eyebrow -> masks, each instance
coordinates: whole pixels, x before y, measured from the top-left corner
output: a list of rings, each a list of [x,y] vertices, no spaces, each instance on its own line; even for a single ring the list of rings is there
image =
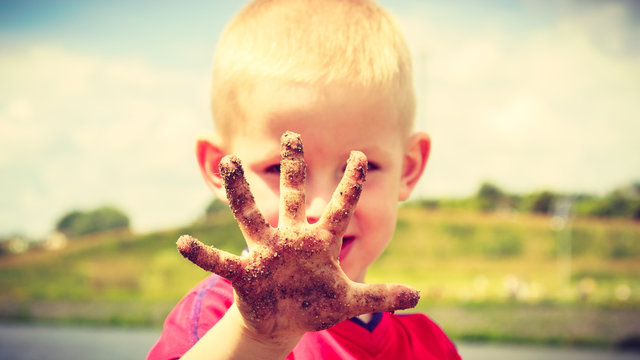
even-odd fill
[[[362,152],[366,155],[368,154],[372,154],[378,156],[382,156],[386,158],[390,158],[388,151],[386,151],[385,147],[380,146],[380,145],[375,144],[372,146],[356,149],[351,149],[353,150],[357,150]]]

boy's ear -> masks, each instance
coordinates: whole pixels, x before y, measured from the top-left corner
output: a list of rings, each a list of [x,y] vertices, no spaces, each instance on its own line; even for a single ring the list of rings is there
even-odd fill
[[[196,142],[196,156],[203,178],[207,184],[214,193],[218,199],[228,204],[228,202],[219,169],[219,165],[222,159],[226,154],[213,138],[207,137],[199,137]]]
[[[399,201],[403,201],[407,199],[411,193],[424,171],[430,152],[431,142],[429,136],[423,132],[419,132],[414,134],[409,138],[405,152],[403,161],[401,178],[399,196]]]

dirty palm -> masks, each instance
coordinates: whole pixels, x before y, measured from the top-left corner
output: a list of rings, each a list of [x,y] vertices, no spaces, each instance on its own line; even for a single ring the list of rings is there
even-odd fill
[[[414,307],[419,299],[418,291],[405,285],[397,284],[365,284],[351,281],[339,266],[339,256],[343,237],[360,195],[367,171],[367,157],[359,151],[352,151],[348,160],[345,172],[322,216],[316,223],[308,224],[305,213],[305,183],[306,169],[301,136],[289,131],[281,136],[281,162],[279,219],[277,229],[269,225],[257,207],[248,185],[239,159],[233,155],[226,156],[220,163],[220,169],[230,206],[245,238],[252,240],[248,253],[239,256],[206,245],[186,234],[178,240],[178,248],[182,255],[200,267],[228,279],[235,290],[235,300],[247,326],[262,334],[277,335],[326,329],[348,318],[373,312],[398,310]]]

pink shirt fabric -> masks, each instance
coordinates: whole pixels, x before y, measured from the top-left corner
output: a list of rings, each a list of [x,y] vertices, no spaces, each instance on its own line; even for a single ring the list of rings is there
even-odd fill
[[[439,327],[424,314],[395,315],[390,313],[376,313],[367,325],[357,319],[346,320],[326,330],[306,333],[286,359],[292,360],[369,359],[431,359],[460,360],[461,358],[454,345]],[[233,291],[231,285],[227,280],[213,274],[197,285],[182,298],[167,317],[160,337],[147,356],[147,360],[161,360],[178,359],[186,352],[222,317],[233,302]]]

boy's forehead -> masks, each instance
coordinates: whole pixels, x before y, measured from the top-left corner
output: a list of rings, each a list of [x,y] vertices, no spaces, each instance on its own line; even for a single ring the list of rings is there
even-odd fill
[[[273,132],[277,135],[285,130],[296,130],[289,127],[297,125],[305,130],[312,130],[316,132],[330,131],[334,134],[356,131],[363,132],[392,131],[400,131],[398,126],[399,118],[395,97],[391,96],[388,91],[354,87],[341,84],[313,85],[271,81],[257,84],[240,99],[241,106],[247,122],[246,130],[251,131],[255,130]]]
[[[403,139],[402,132],[397,124],[397,114],[392,102],[380,96],[363,96],[352,89],[329,87],[313,87],[298,85],[280,87],[272,85],[257,86],[252,94],[244,98],[245,124],[235,138],[232,151],[254,158],[272,158],[279,154],[280,136],[287,130],[302,134],[306,154],[347,156],[351,150],[364,151],[368,154],[378,154],[395,149],[403,148]]]

